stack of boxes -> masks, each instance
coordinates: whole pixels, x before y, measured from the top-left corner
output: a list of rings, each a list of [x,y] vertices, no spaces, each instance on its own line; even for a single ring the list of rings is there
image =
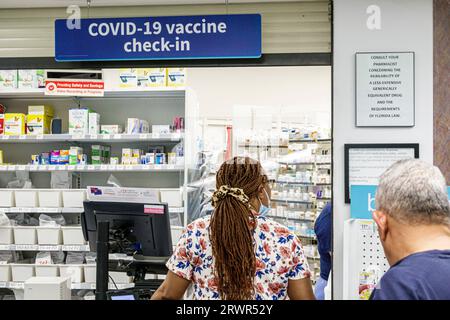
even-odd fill
[[[110,146],[98,145],[92,145],[91,148],[91,164],[108,164],[110,163],[111,153],[111,148]]]
[[[148,121],[136,118],[128,118],[127,121],[127,132],[128,134],[132,134],[149,133],[149,125]]]

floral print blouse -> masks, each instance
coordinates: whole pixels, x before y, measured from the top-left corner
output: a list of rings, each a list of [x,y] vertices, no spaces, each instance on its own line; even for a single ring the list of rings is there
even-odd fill
[[[309,267],[299,239],[284,226],[270,219],[257,215],[254,236],[256,263],[256,271],[254,284],[255,300],[274,300],[287,299],[287,288],[289,279],[293,280],[311,277]],[[196,220],[187,226],[182,235],[173,254],[167,263],[168,269],[179,276],[193,282],[194,299],[221,299],[217,287],[217,282],[214,275],[214,259],[209,238],[209,229],[210,215]]]

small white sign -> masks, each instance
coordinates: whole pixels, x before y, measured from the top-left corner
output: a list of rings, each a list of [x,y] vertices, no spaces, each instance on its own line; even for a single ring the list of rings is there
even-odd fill
[[[356,53],[356,126],[361,127],[407,127],[414,126],[415,122],[414,73],[414,52],[381,52],[377,53]]]

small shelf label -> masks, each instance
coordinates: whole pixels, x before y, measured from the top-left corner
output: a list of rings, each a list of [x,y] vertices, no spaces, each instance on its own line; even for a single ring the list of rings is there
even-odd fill
[[[96,170],[95,169],[95,165],[88,165],[87,168],[87,170],[92,171]]]
[[[27,135],[20,135],[19,138],[19,140],[23,140],[27,139]]]
[[[9,140],[10,136],[8,135],[2,135],[2,140]]]
[[[114,139],[121,139],[122,137],[122,135],[120,134],[114,134],[113,138],[114,136]]]

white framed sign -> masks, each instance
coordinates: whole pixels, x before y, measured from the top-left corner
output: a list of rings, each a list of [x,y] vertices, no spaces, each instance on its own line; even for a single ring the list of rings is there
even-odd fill
[[[365,52],[356,54],[356,127],[411,127],[415,125],[414,52]]]
[[[381,174],[393,164],[399,160],[419,158],[419,144],[415,143],[400,143],[396,144],[344,144],[345,171],[345,203],[350,203],[350,189],[352,185],[378,185],[378,180]]]

